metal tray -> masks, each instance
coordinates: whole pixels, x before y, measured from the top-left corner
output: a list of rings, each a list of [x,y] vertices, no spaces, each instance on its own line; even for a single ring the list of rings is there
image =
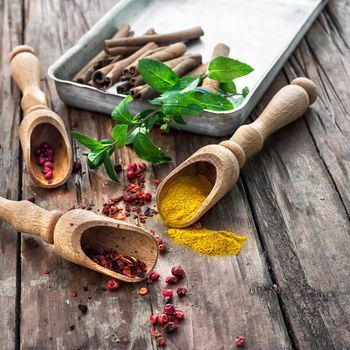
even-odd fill
[[[230,46],[231,50],[230,56],[253,66],[254,72],[235,81],[239,89],[247,85],[251,90],[243,104],[234,110],[225,112],[214,112],[204,111],[201,116],[188,118],[186,125],[179,125],[178,129],[214,136],[225,136],[231,133],[244,122],[278,72],[328,0],[183,0],[179,1],[169,0],[122,0],[100,20],[69,50],[48,69],[49,76],[54,79],[59,96],[67,104],[80,108],[109,114],[124,96],[117,94],[115,86],[106,91],[101,91],[93,87],[79,84],[71,81],[72,77],[92,58],[103,48],[103,41],[112,36],[120,25],[128,22],[137,35],[152,27],[161,34],[199,25],[203,27],[205,35],[190,45],[188,52],[202,53],[204,62],[209,61],[213,47],[219,42],[223,42]],[[129,104],[134,113],[147,106],[147,102],[135,102]]]

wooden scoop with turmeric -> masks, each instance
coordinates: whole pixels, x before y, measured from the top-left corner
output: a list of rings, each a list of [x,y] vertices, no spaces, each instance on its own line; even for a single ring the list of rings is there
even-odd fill
[[[297,78],[289,85],[279,90],[261,114],[253,123],[239,127],[230,140],[224,141],[217,145],[209,145],[201,148],[168,175],[159,186],[156,197],[159,212],[165,223],[173,228],[181,228],[189,226],[195,223],[229,191],[230,191],[238,179],[240,170],[248,158],[260,151],[266,138],[274,132],[299,118],[317,98],[317,89],[314,83],[306,78]]]

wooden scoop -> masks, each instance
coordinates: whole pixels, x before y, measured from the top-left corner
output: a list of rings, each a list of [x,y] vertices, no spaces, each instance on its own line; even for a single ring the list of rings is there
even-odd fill
[[[6,222],[19,232],[24,232],[39,236],[46,242],[54,245],[55,251],[65,259],[82,266],[96,271],[114,278],[128,282],[139,282],[148,276],[155,266],[158,256],[158,245],[154,237],[143,229],[131,224],[102,216],[92,212],[80,209],[70,210],[64,214],[59,210],[47,211],[26,200],[17,202],[0,197],[0,219]],[[86,246],[97,249],[113,249],[124,255],[132,256],[144,262],[147,268],[144,278],[139,277],[131,278],[107,269],[91,260],[83,251],[82,246]]]
[[[306,78],[296,78],[290,85],[286,86],[279,90],[261,114],[253,123],[239,127],[230,140],[224,141],[217,145],[209,145],[201,148],[174,170],[163,180],[158,189],[156,198],[160,214],[166,223],[166,218],[162,212],[159,204],[167,189],[182,176],[193,175],[202,175],[206,176],[213,186],[208,196],[193,218],[187,222],[172,226],[179,228],[186,227],[195,223],[229,191],[230,191],[238,179],[240,170],[247,159],[262,149],[264,140],[271,134],[277,130],[298,119],[317,98],[317,89],[314,83],[310,80]]]
[[[20,140],[22,148],[24,161],[29,173],[34,181],[40,186],[46,188],[54,188],[64,184],[71,175],[72,167],[72,152],[70,143],[63,120],[55,113],[49,109],[45,94],[40,88],[40,63],[33,49],[28,46],[22,45],[14,48],[9,56],[11,72],[13,78],[23,94],[21,104],[24,114],[24,118],[20,126],[19,131]],[[50,184],[45,178],[41,168],[36,161],[35,151],[41,144],[47,142],[53,149],[55,153],[54,168],[54,175]]]

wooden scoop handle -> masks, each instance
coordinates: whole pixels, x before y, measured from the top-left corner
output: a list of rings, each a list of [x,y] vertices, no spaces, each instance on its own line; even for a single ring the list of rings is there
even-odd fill
[[[9,55],[11,75],[22,92],[23,96],[21,102],[21,106],[25,115],[34,110],[40,108],[47,108],[48,105],[45,94],[40,88],[40,62],[33,48],[25,45],[21,45],[14,48]]]
[[[266,138],[277,130],[291,123],[303,115],[311,104],[317,99],[317,87],[312,81],[306,78],[297,78],[291,82],[291,84],[284,87],[278,91],[261,114],[253,123],[239,127],[229,141],[225,141],[220,144],[230,149],[235,155],[241,167],[244,165],[246,159],[257,153],[261,149]]]
[[[58,220],[63,214],[61,211],[56,210],[52,211],[48,211],[26,200],[20,201],[13,201],[0,197],[0,220],[4,221],[14,228],[18,232],[24,232],[43,237],[41,238],[48,243],[53,244],[53,237],[54,229]]]

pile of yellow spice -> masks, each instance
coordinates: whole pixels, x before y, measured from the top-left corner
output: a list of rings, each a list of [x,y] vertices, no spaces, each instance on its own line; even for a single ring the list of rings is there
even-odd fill
[[[246,236],[239,236],[231,232],[223,231],[210,230],[203,228],[199,229],[193,228],[175,228],[182,226],[191,220],[201,207],[209,194],[213,186],[205,176],[201,175],[181,176],[173,183],[168,186],[163,191],[158,208],[161,215],[166,224],[174,228],[169,228],[167,232],[176,242],[190,247],[193,251],[208,255],[218,256],[239,254],[240,250],[246,239]]]

